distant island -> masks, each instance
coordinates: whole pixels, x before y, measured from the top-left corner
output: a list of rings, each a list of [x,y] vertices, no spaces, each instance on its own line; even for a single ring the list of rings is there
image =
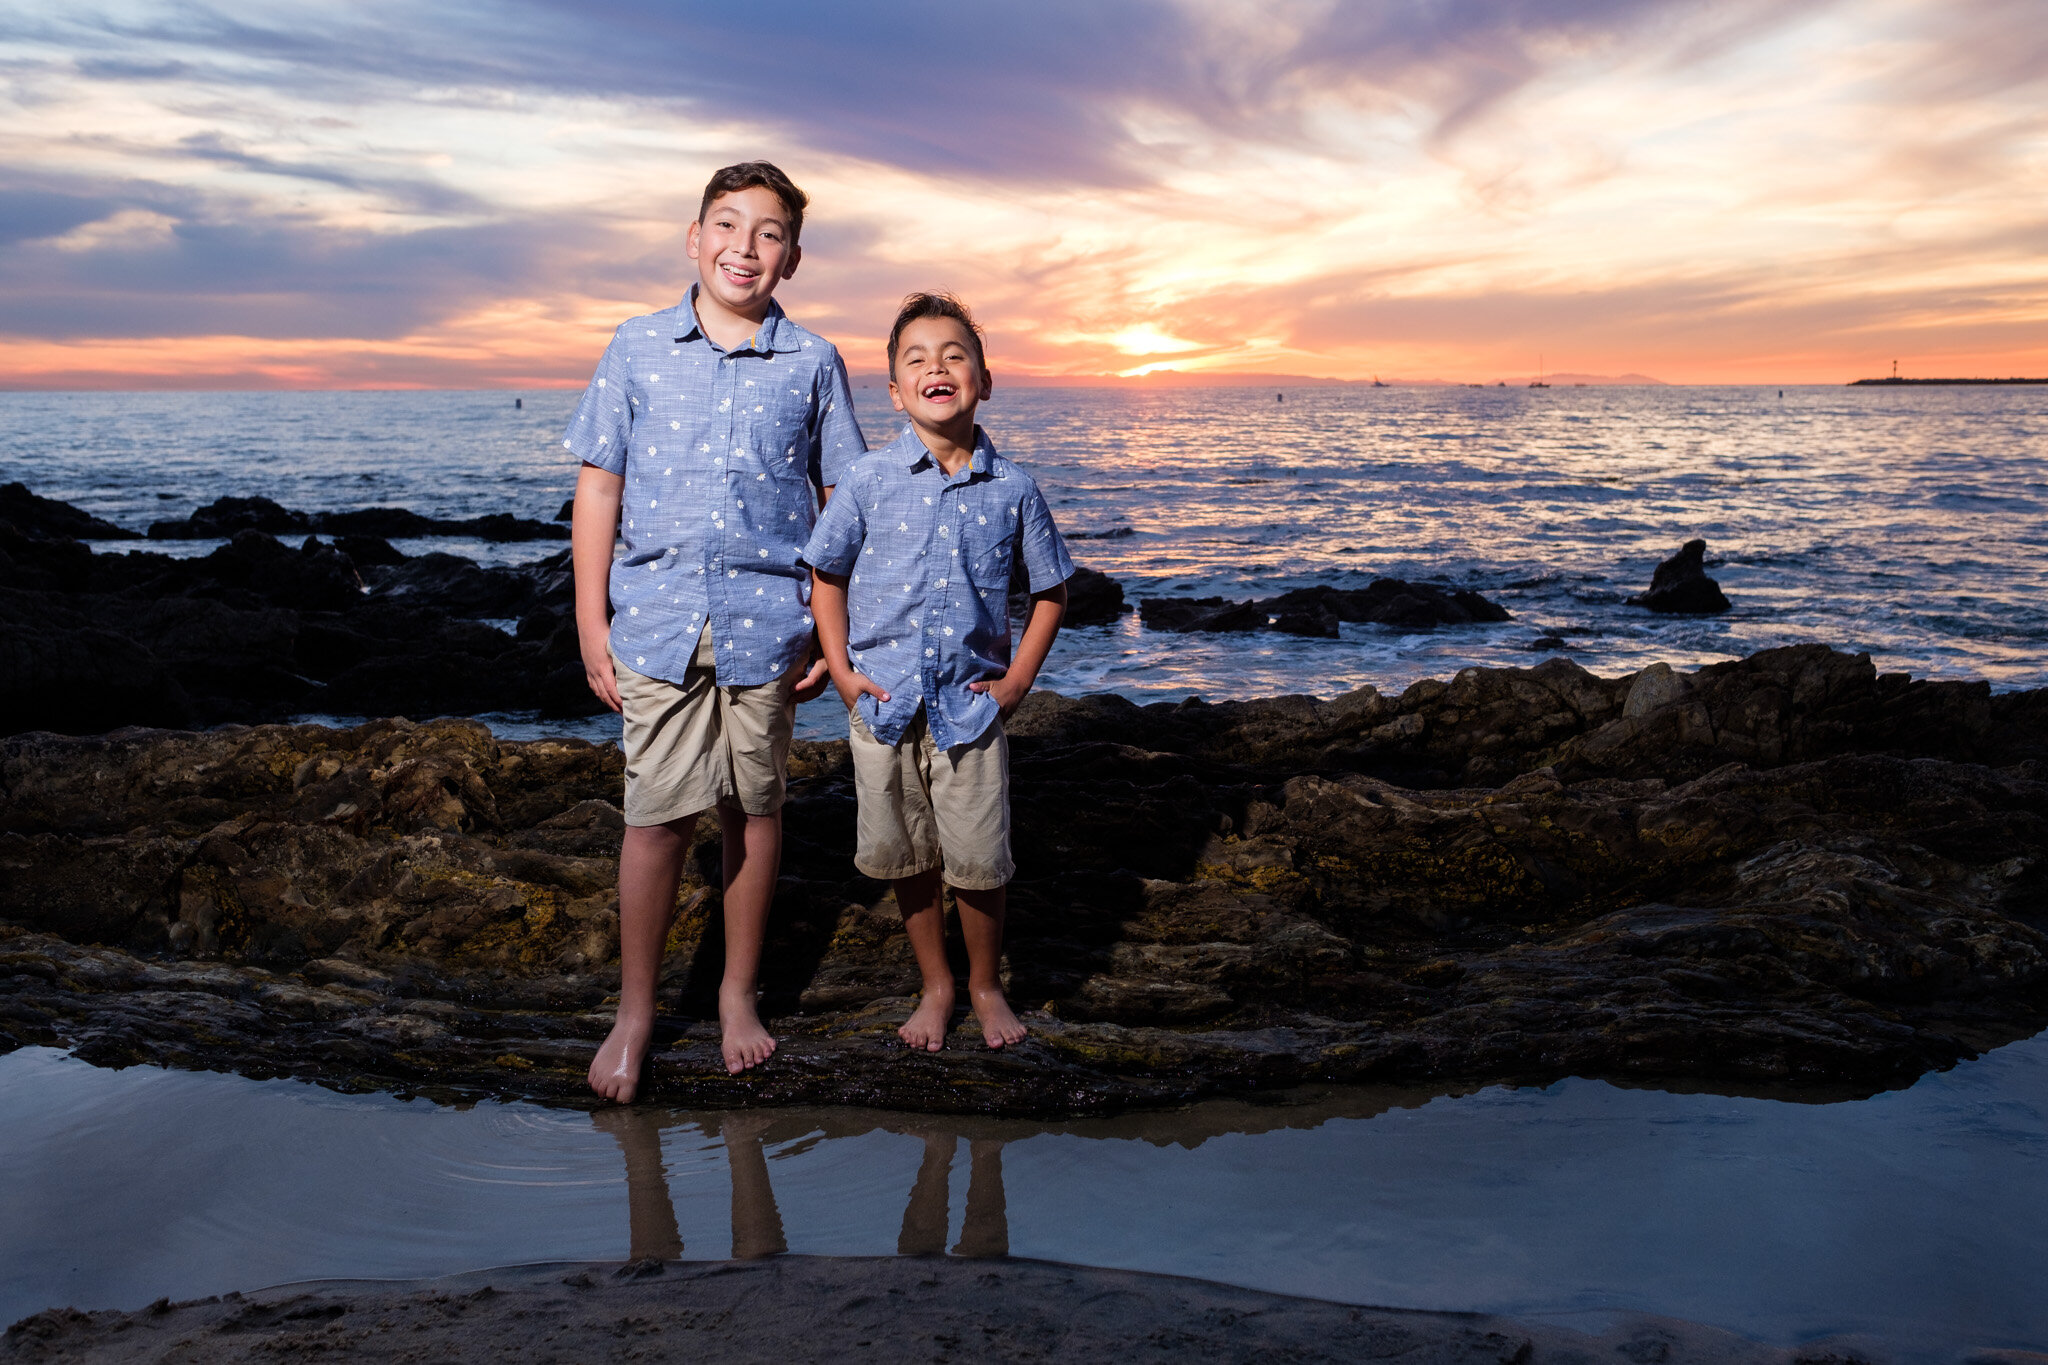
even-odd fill
[[[2019,377],[1997,378],[1960,377],[1952,378],[1918,378],[1894,376],[1878,378],[1864,378],[1849,382],[1849,386],[1938,386],[1999,385],[2048,385],[2048,378],[2029,378]]]

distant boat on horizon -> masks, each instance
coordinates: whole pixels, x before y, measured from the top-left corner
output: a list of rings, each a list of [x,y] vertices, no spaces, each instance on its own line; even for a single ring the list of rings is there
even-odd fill
[[[1539,368],[1537,377],[1530,382],[1528,387],[1534,389],[1546,389],[1552,386],[1543,380],[1544,368],[1544,358],[1539,353]]]

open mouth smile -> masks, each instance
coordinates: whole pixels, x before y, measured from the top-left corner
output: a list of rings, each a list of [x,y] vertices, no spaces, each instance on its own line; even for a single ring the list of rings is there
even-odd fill
[[[944,382],[937,382],[925,386],[920,392],[922,397],[929,401],[943,401],[956,395],[956,388],[952,384]]]
[[[757,280],[761,273],[758,269],[722,262],[719,269],[733,282],[748,287]]]

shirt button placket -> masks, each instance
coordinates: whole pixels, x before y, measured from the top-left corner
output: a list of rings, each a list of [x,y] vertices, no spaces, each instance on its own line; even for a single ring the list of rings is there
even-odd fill
[[[713,470],[724,470],[727,476],[719,483],[720,515],[714,523],[714,548],[711,556],[712,588],[721,609],[718,613],[707,613],[707,629],[712,629],[714,654],[723,646],[714,623],[721,616],[727,620],[726,631],[729,637],[731,629],[731,606],[727,589],[725,549],[728,529],[721,524],[731,517],[730,452],[733,447],[733,364],[730,352],[719,350],[713,399],[720,403],[727,416],[727,425],[721,437],[722,443],[713,456]]]
[[[939,700],[939,680],[941,660],[936,653],[940,647],[940,627],[943,610],[943,592],[935,587],[936,580],[930,576],[933,572],[928,563],[924,571],[927,575],[927,592],[923,614],[925,645],[932,652],[926,663],[923,692],[927,713],[927,722],[936,745],[949,747],[945,742],[951,736]]]

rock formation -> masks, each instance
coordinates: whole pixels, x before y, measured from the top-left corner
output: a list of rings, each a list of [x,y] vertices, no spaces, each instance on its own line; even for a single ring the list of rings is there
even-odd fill
[[[103,540],[140,539],[139,533],[110,523],[63,502],[37,496],[23,484],[14,482],[0,486],[0,518],[22,534],[36,539]]]
[[[1877,674],[1867,659],[1804,645],[1682,675],[1662,666],[1603,680],[1560,658],[1531,669],[1472,669],[1404,691],[1210,705],[1033,695],[1012,722],[1016,854],[1007,971],[1032,1038],[994,1055],[964,1026],[940,1054],[907,1053],[893,1036],[919,979],[887,890],[851,868],[854,800],[844,743],[799,743],[763,989],[783,1050],[759,1072],[727,1079],[717,1061],[712,995],[722,961],[715,831],[702,831],[673,930],[651,1097],[682,1105],[820,1101],[959,1112],[1076,1114],[1310,1081],[1547,1081],[1567,1074],[1868,1093],[2038,1029],[2048,1014],[2048,695]],[[443,1095],[491,1094],[585,1103],[583,1073],[615,992],[619,753],[575,741],[500,742],[474,721],[378,721],[345,731],[302,725],[13,737],[0,749],[0,1045],[64,1045],[103,1065],[149,1062]]]
[[[1699,538],[1685,543],[1677,553],[1657,566],[1649,589],[1628,599],[1629,604],[1642,606],[1656,612],[1671,614],[1715,614],[1731,610],[1731,605],[1716,581],[1705,573],[1703,563],[1707,543]]]
[[[1122,588],[1112,577],[1078,565],[1066,584],[1068,597],[1062,626],[1087,626],[1111,624],[1129,611]],[[1020,622],[1028,618],[1029,602],[1028,582],[1021,561],[1014,566],[1008,605],[1012,620]]]
[[[1140,600],[1141,619],[1148,628],[1173,631],[1234,632],[1273,629],[1296,635],[1337,638],[1340,622],[1368,622],[1412,630],[1425,630],[1440,625],[1510,620],[1508,611],[1473,591],[1381,578],[1364,588],[1348,590],[1322,586],[1294,590],[1271,598],[1242,602],[1217,597],[1188,599],[1149,597]]]
[[[304,713],[425,716],[543,706],[555,714],[588,714],[597,708],[583,681],[570,610],[570,579],[566,552],[523,568],[482,568],[460,557],[436,554],[407,559],[382,540],[349,538],[361,561],[312,536],[295,549],[258,530],[244,530],[204,558],[175,559],[158,553],[95,554],[77,540],[33,538],[0,519],[0,723],[7,730],[99,731],[123,724],[195,725],[271,719]]]

